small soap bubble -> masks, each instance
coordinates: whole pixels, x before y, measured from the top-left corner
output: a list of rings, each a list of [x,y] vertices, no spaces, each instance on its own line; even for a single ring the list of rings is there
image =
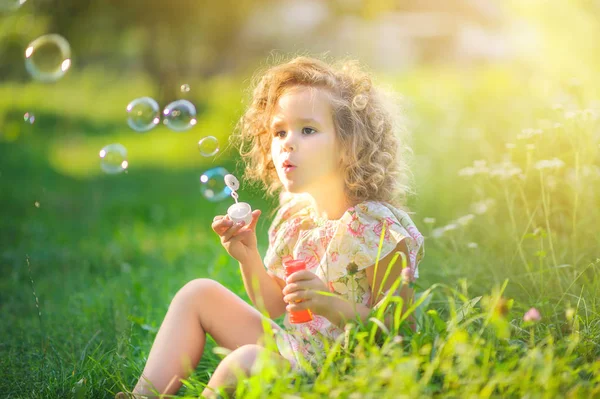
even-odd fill
[[[101,167],[103,171],[109,174],[117,174],[122,172],[126,170],[128,166],[127,155],[127,151],[125,147],[120,144],[116,143],[108,145],[101,149],[99,155],[101,159]]]
[[[163,122],[169,129],[180,132],[188,130],[197,123],[196,116],[196,108],[192,103],[186,100],[177,100],[167,105],[163,112],[164,117]]]
[[[217,167],[208,170],[203,173],[200,178],[201,187],[200,189],[203,196],[208,200],[212,202],[215,202],[223,200],[229,197],[232,192],[230,188],[225,185],[224,177],[230,173],[223,167]]]
[[[40,37],[31,42],[28,46],[25,52],[25,65],[28,72],[33,78],[43,82],[53,82],[63,77],[71,65],[71,50],[68,41],[63,37],[57,34],[49,34]]]
[[[198,144],[199,150],[202,156],[208,157],[214,155],[219,152],[219,142],[214,136],[208,136],[201,139]]]
[[[12,11],[16,10],[22,6],[26,1],[27,0],[0,0],[0,12],[5,11]]]
[[[189,84],[185,84],[181,85],[180,89],[182,93],[185,93],[190,92],[191,89]]]
[[[34,124],[35,120],[35,115],[31,113],[28,112],[24,114],[24,120],[25,122],[30,124]]]
[[[127,123],[132,129],[138,132],[145,132],[150,130],[160,123],[160,108],[157,102],[153,99],[149,97],[141,97],[130,102],[126,108],[128,115]]]

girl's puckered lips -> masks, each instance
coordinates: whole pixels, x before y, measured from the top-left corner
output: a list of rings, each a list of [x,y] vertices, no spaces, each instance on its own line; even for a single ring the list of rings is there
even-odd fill
[[[291,167],[296,167],[296,165],[287,160],[284,160],[282,163],[282,168]]]

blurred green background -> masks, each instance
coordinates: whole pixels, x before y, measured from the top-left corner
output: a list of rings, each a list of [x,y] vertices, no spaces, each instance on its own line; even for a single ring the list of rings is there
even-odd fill
[[[413,136],[415,185],[418,195],[409,202],[418,228],[427,236],[426,255],[420,266],[420,288],[442,281],[455,286],[466,278],[472,296],[486,292],[509,278],[508,295],[520,299],[522,312],[532,306],[542,309],[549,329],[560,335],[562,308],[584,301],[591,314],[581,356],[599,357],[598,279],[600,236],[598,232],[600,77],[600,2],[596,1],[364,1],[149,1],[29,0],[17,8],[14,1],[0,0],[0,363],[0,391],[8,397],[67,397],[84,385],[87,397],[109,397],[122,383],[132,388],[172,296],[189,280],[205,276],[219,280],[247,300],[236,263],[230,259],[209,226],[215,214],[223,214],[232,201],[210,202],[201,195],[199,177],[205,171],[219,165],[240,177],[242,170],[236,150],[227,141],[250,96],[248,90],[254,70],[295,54],[358,59],[372,70],[377,80],[404,95],[407,124]],[[153,96],[162,107],[173,100],[187,99],[197,106],[199,123],[190,130],[179,134],[161,125],[144,134],[127,127],[125,107],[133,98]],[[24,68],[24,52],[31,40],[48,33],[62,34],[71,45],[73,63],[66,75],[52,84],[35,81]],[[271,210],[277,201],[241,184],[240,199],[263,211],[258,227],[259,249],[264,256]],[[125,173],[110,176],[100,170],[99,150],[112,142],[127,147],[129,166]],[[221,149],[216,156],[202,157],[196,142],[209,135],[218,138]],[[218,360],[209,350],[197,372],[204,382]],[[537,162],[559,157],[565,166],[546,171]],[[507,161],[522,171],[505,178]],[[24,113],[35,114],[35,123],[24,122]],[[190,86],[189,93],[179,90],[184,83]],[[483,202],[491,209],[477,212]]]

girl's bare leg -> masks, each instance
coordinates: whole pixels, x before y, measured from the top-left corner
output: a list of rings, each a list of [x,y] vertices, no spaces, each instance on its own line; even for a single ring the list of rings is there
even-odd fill
[[[207,387],[202,393],[202,397],[211,399],[220,397],[216,393],[218,388],[224,388],[226,393],[229,395],[235,390],[239,373],[245,376],[253,374],[255,362],[262,353],[269,350],[259,345],[253,344],[249,344],[238,348],[226,356],[217,367],[210,380]],[[277,353],[269,352],[268,355],[284,368],[287,361],[282,356]]]
[[[208,279],[197,279],[188,283],[178,291],[171,303],[153,344],[141,377],[135,387],[133,393],[152,397],[153,389],[162,394],[175,394],[181,386],[180,378],[186,379],[196,367],[203,354],[207,333],[213,337],[218,345],[234,351],[241,346],[258,344],[264,333],[262,325],[263,317],[260,312],[216,281]],[[269,320],[274,331],[281,329],[277,324]],[[247,360],[249,354],[242,352],[247,355],[242,357]]]

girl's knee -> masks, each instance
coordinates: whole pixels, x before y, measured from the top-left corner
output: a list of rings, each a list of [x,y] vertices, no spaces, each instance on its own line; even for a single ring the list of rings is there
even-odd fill
[[[190,300],[197,300],[198,297],[210,297],[224,287],[218,282],[214,280],[206,278],[199,278],[190,281],[183,286],[175,295],[172,302],[178,301],[182,301],[186,302]]]
[[[253,366],[260,355],[265,348],[259,345],[255,344],[247,344],[242,346],[241,346],[231,352],[226,358],[227,363],[229,363],[229,366],[240,369],[247,375],[251,373]]]

